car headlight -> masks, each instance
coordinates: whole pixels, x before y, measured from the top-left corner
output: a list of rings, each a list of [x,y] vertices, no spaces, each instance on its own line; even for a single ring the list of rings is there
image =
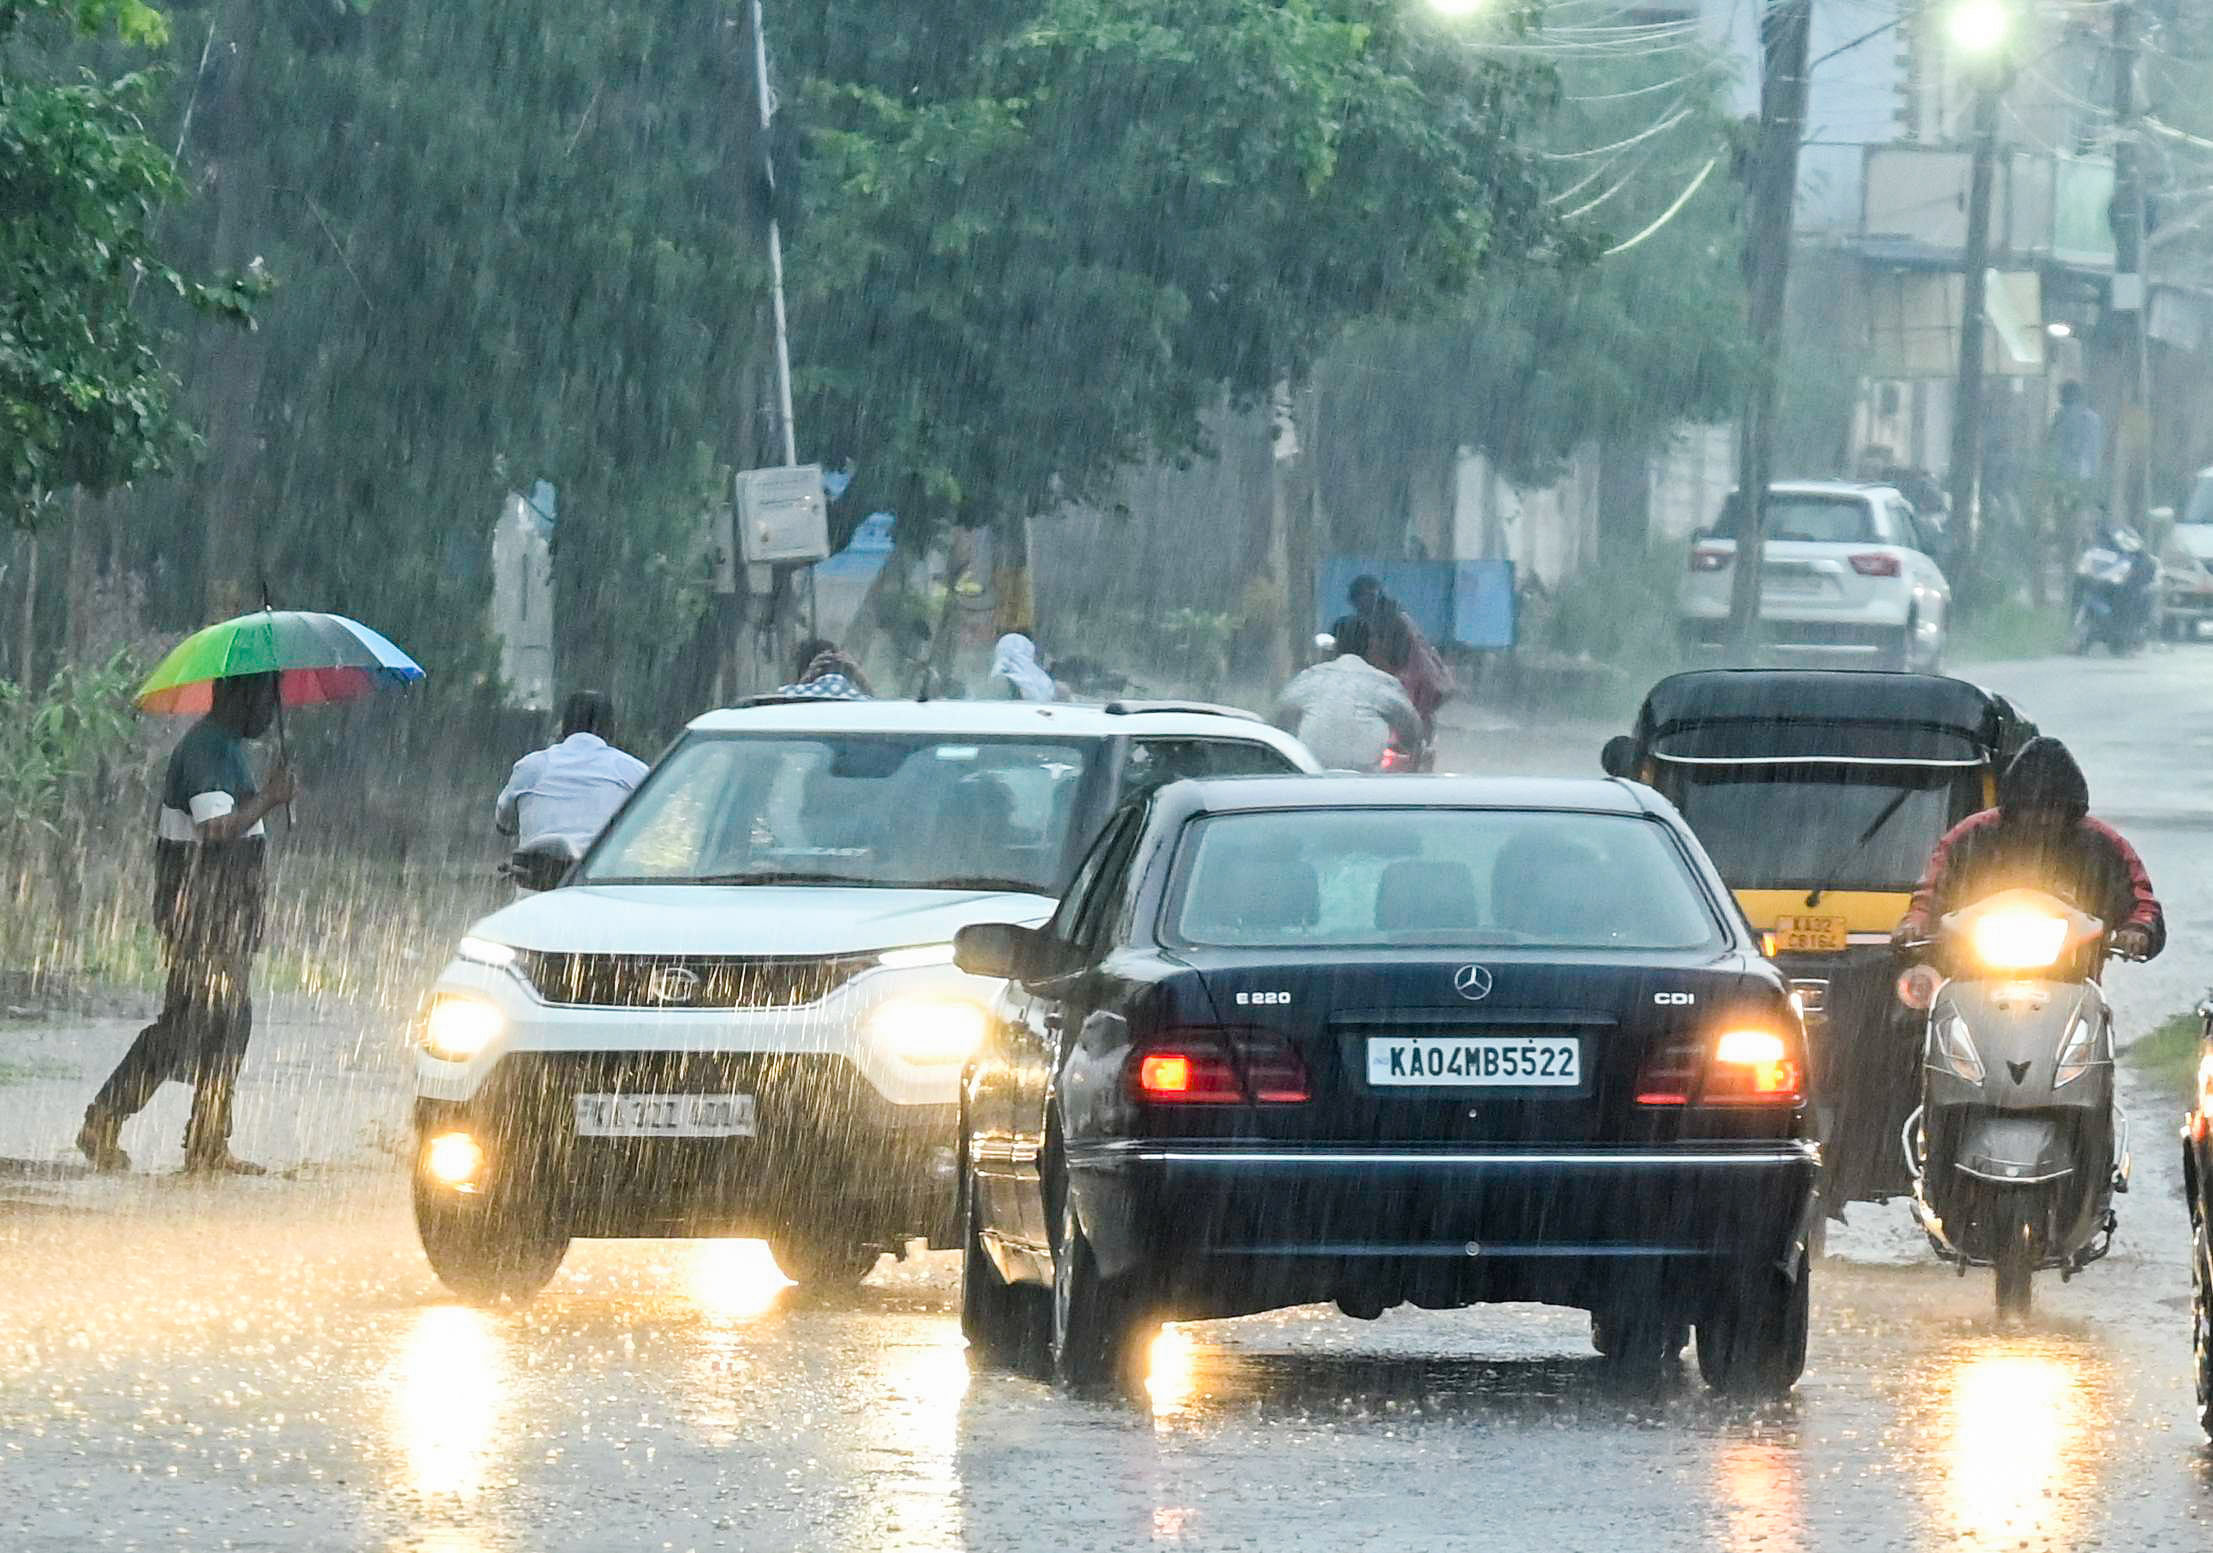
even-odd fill
[[[518,953],[514,946],[470,935],[461,938],[456,948],[457,957],[468,962],[504,969],[515,965]]]
[[[495,1004],[481,998],[441,993],[434,998],[423,1024],[421,1043],[431,1056],[448,1061],[463,1061],[473,1057],[503,1031],[507,1018]]]
[[[1987,967],[2000,970],[2028,970],[2051,966],[2059,957],[2067,938],[2068,924],[2064,918],[2045,912],[2029,910],[1997,911],[1976,921],[1972,930],[1972,952]]]
[[[867,1015],[866,1026],[871,1039],[909,1063],[928,1066],[949,1066],[964,1063],[982,1043],[991,1016],[982,1005],[964,998],[895,997],[878,1005]]]
[[[2055,1088],[2072,1082],[2101,1061],[2098,1029],[2089,1021],[2078,1017],[2073,1023],[2059,1051],[2055,1075]]]
[[[1931,1029],[1932,1042],[1948,1066],[1961,1078],[1971,1083],[1981,1084],[1985,1077],[1985,1068],[1973,1043],[1965,1021],[1956,1015],[1937,1022]]]

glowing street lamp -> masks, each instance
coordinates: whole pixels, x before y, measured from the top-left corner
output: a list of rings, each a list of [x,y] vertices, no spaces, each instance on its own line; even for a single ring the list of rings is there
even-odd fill
[[[1947,12],[1944,25],[1951,42],[1962,54],[1974,57],[1987,57],[2000,51],[2010,39],[2014,20],[2011,6],[2004,0],[1954,0]]]

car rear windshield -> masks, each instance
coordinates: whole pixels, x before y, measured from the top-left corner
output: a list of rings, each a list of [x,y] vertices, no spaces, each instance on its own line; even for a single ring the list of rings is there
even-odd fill
[[[1813,887],[1897,891],[1913,886],[1957,809],[1975,808],[1981,769],[1807,765],[1678,767],[1667,769],[1662,781],[1724,879],[1734,889]]]
[[[1721,924],[1674,837],[1657,822],[1629,816],[1531,810],[1390,808],[1264,811],[1210,816],[1196,822],[1166,915],[1175,941],[1226,947],[1523,945],[1568,949],[1680,950],[1719,945]]]
[[[588,883],[760,883],[1002,889],[1058,894],[1094,746],[1080,742],[909,734],[693,735],[667,757],[590,853],[580,875]]]
[[[1771,494],[1766,504],[1766,540],[1854,544],[1880,542],[1869,503],[1859,497]],[[1742,527],[1742,504],[1739,496],[1730,496],[1714,533],[1723,538],[1737,538]]]

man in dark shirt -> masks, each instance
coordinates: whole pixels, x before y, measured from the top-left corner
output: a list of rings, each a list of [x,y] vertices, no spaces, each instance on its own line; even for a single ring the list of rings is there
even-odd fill
[[[77,1145],[99,1171],[128,1170],[131,1161],[119,1143],[120,1125],[144,1107],[162,1082],[173,1079],[192,1083],[195,1095],[184,1141],[188,1171],[261,1174],[261,1167],[236,1158],[229,1149],[233,1089],[251,1030],[250,970],[262,931],[265,817],[298,794],[291,772],[279,766],[257,791],[246,757],[245,742],[266,733],[277,709],[278,681],[273,673],[215,680],[211,712],[184,735],[169,758],[157,820],[154,917],[169,963],[162,1013],[139,1036],[88,1107]]]

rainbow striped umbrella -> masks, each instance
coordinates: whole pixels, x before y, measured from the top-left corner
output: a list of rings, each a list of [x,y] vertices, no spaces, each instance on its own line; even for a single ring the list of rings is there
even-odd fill
[[[184,640],[164,659],[135,695],[134,704],[142,711],[163,715],[200,715],[210,710],[214,680],[275,671],[280,675],[281,705],[300,706],[353,699],[383,688],[403,686],[423,679],[423,669],[380,633],[351,619],[328,613],[262,610],[204,628]]]

